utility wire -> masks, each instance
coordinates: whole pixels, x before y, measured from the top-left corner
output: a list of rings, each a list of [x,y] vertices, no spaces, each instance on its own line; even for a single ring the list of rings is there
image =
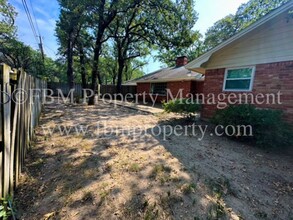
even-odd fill
[[[30,12],[27,5],[26,0],[22,0],[23,5],[27,16],[29,21],[30,26],[32,30],[32,31],[37,43],[39,43],[38,38],[38,36],[35,29],[30,13]]]
[[[32,2],[33,1],[29,0],[30,5],[32,10],[32,12],[36,26],[37,31],[39,35],[40,36],[41,36],[40,33],[38,25],[36,18],[34,9],[32,3]]]
[[[45,48],[49,49],[47,51],[49,50],[51,55],[54,55],[55,57],[56,53],[53,49],[52,50],[49,46],[48,48],[48,45],[47,45],[43,43],[44,47],[45,45]]]
[[[29,8],[28,8],[26,0],[22,0],[23,5],[26,13],[32,30],[35,38],[40,50],[42,56],[43,62],[44,60],[44,52],[42,43],[42,39],[40,33],[36,20],[36,18],[34,15],[34,19],[37,27],[38,33],[39,34],[37,34],[32,18],[32,16],[31,16]],[[33,13],[34,13],[32,5],[32,3],[31,6]],[[30,2],[31,3],[31,0]]]

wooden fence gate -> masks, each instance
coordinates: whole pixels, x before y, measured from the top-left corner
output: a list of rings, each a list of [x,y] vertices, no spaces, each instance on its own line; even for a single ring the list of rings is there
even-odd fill
[[[1,198],[13,193],[14,188],[18,185],[19,175],[21,173],[25,157],[34,133],[34,129],[38,122],[42,107],[42,104],[45,100],[46,82],[37,78],[31,76],[21,70],[13,72],[10,67],[4,64],[0,64],[0,105],[1,103],[0,112],[0,190],[0,194]]]

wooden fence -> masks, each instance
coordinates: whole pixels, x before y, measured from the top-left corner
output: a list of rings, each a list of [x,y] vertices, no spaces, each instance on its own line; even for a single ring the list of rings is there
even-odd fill
[[[34,133],[34,129],[38,122],[42,107],[42,104],[45,99],[45,94],[46,82],[28,75],[22,70],[12,73],[11,68],[4,64],[0,64],[0,81],[1,89],[0,102],[1,106],[0,111],[0,175],[0,196],[3,197],[13,193],[14,188],[18,185],[19,177],[23,167],[26,154],[32,140]]]
[[[48,89],[51,89],[53,92],[53,94],[49,94],[56,96],[61,95],[60,93],[61,91],[64,96],[68,96],[68,95],[70,91],[69,87],[67,83],[60,83],[52,82],[48,82]],[[98,84],[96,93],[98,93],[102,95],[106,94],[108,95],[112,95],[116,94],[116,85],[99,85]],[[122,85],[121,90],[121,94],[125,96],[127,94],[136,94],[137,90],[137,86],[135,85]],[[81,85],[82,84],[75,84],[74,87],[74,94],[79,96],[82,97],[83,93],[83,89]],[[88,85],[88,88],[90,88],[90,85]]]
[[[70,91],[69,87],[67,83],[50,82],[48,82],[48,89],[51,89],[53,92],[53,94],[51,95],[58,96],[58,91],[59,89],[59,94],[62,90],[62,94],[67,97]],[[75,84],[74,87],[74,94],[75,94],[81,97],[82,95],[82,88],[81,84]]]
[[[116,92],[116,85],[101,85],[100,87],[100,91],[101,95],[107,94],[111,95],[114,95]],[[127,94],[131,94],[135,95],[137,91],[137,86],[135,85],[122,85],[121,89],[121,93],[124,97]]]

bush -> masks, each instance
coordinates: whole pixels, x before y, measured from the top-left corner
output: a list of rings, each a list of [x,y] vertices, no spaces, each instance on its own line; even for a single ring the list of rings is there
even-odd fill
[[[171,112],[176,113],[178,113],[188,117],[191,117],[193,113],[199,112],[201,108],[201,104],[196,103],[194,102],[190,99],[174,99],[176,100],[172,100],[166,103],[163,103],[164,110],[169,113]]]
[[[0,219],[6,220],[11,218],[9,217],[13,216],[13,219],[15,219],[15,212],[13,204],[12,198],[13,197],[9,196],[5,198],[1,198],[0,201]]]
[[[212,122],[218,125],[228,126],[229,125],[237,126],[238,125],[251,125],[253,130],[253,137],[246,137],[242,136],[238,137],[242,140],[249,141],[253,141],[258,146],[267,148],[276,147],[284,147],[293,145],[292,133],[292,129],[282,118],[282,111],[278,110],[258,109],[251,105],[234,105],[222,110],[218,110],[212,120]]]

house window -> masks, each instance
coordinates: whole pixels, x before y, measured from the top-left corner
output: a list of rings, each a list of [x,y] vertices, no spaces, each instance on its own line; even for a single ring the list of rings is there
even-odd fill
[[[152,83],[151,86],[151,93],[154,94],[162,95],[166,95],[167,83]]]
[[[223,89],[225,91],[251,91],[252,89],[253,79],[254,77],[255,67],[246,67],[244,68],[240,68],[226,69],[224,82]]]

